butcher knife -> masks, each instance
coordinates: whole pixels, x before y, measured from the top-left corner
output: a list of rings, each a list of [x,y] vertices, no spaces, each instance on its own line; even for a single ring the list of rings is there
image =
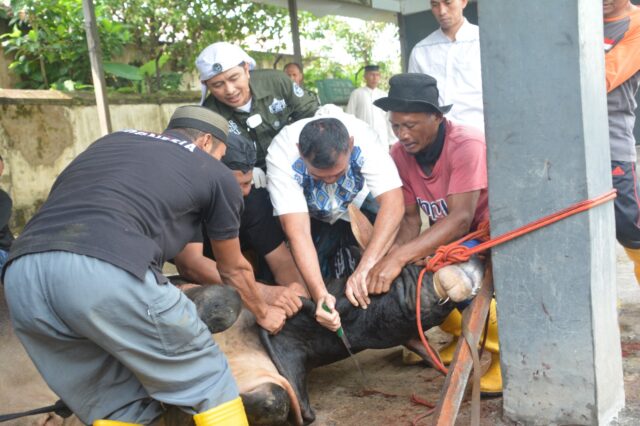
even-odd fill
[[[343,327],[341,326],[336,332],[337,335],[341,340],[348,352],[350,357],[353,361],[356,367],[359,372],[361,379],[363,388],[367,390],[367,382],[365,378],[364,374],[356,358],[351,349],[351,345],[345,334]],[[331,313],[331,309],[323,302],[322,307],[326,312]]]

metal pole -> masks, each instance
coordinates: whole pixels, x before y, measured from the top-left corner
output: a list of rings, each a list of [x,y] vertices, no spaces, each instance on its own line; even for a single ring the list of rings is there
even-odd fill
[[[92,77],[93,82],[101,134],[103,136],[111,132],[111,124],[103,70],[102,65],[102,56],[96,23],[94,6],[92,0],[83,0],[84,23],[91,65]]]
[[[401,50],[401,65],[403,72],[406,72],[408,67],[408,57],[410,53],[407,48],[407,31],[405,19],[402,13],[397,13],[397,23],[399,30],[399,35]]]
[[[291,24],[292,39],[293,43],[294,51],[294,59],[298,64],[302,65],[302,59],[300,43],[300,38],[298,22],[297,5],[297,0],[288,0],[288,6]]]

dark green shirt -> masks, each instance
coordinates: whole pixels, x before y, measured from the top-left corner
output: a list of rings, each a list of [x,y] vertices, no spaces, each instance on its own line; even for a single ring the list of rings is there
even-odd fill
[[[313,116],[319,107],[318,101],[315,96],[311,96],[291,80],[284,72],[277,70],[255,70],[250,73],[250,87],[252,98],[251,109],[249,113],[239,111],[219,101],[211,95],[206,98],[204,106],[218,113],[229,120],[229,131],[234,133],[243,135],[256,142],[257,153],[256,160],[256,167],[266,168],[265,160],[267,150],[274,136],[286,125],[297,120]],[[247,118],[258,113],[262,118],[262,124],[251,130],[246,123]]]

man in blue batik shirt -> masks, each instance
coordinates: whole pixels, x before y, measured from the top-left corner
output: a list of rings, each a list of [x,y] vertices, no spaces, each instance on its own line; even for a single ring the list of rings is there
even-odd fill
[[[268,188],[274,208],[274,214],[279,216],[297,265],[317,306],[316,317],[319,323],[334,331],[340,326],[340,319],[334,308],[335,298],[327,292],[323,279],[332,275],[349,276],[344,293],[355,306],[366,306],[369,302],[366,286],[368,272],[387,251],[397,232],[404,213],[401,183],[394,162],[381,146],[375,131],[362,121],[336,110],[325,116],[300,120],[284,128],[272,141],[266,159]],[[336,252],[352,234],[349,225],[348,206],[352,203],[376,216],[373,234],[359,264],[350,266],[344,256],[336,256]],[[342,263],[342,267],[335,268],[335,262]],[[330,313],[324,310],[323,305],[328,306]]]

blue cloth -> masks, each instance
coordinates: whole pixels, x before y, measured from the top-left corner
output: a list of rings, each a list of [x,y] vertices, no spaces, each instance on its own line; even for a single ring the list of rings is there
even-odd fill
[[[480,244],[480,241],[476,239],[471,239],[473,240],[469,240],[462,243],[462,245],[468,248],[472,248]]]
[[[317,254],[322,275],[325,279],[334,278],[342,278],[350,276],[355,270],[361,258],[360,248],[351,229],[350,223],[343,220],[339,220],[332,224],[311,218],[311,232],[313,241]],[[379,210],[379,206],[375,198],[370,193],[363,203],[360,209],[363,214],[368,218],[371,223],[375,222],[376,216]]]
[[[3,268],[9,256],[9,252],[4,250],[0,249],[0,270]]]
[[[334,196],[339,204],[339,210],[343,213],[347,211],[348,206],[363,188],[365,183],[365,179],[361,171],[364,161],[360,147],[355,146],[352,150],[347,170],[343,176],[338,179],[336,183],[329,185],[320,180],[316,180],[309,174],[306,166],[302,158],[298,158],[292,166],[295,173],[295,179],[302,187],[307,204],[310,217],[320,220],[328,221],[332,216],[332,203],[328,186],[335,185],[335,192]]]

